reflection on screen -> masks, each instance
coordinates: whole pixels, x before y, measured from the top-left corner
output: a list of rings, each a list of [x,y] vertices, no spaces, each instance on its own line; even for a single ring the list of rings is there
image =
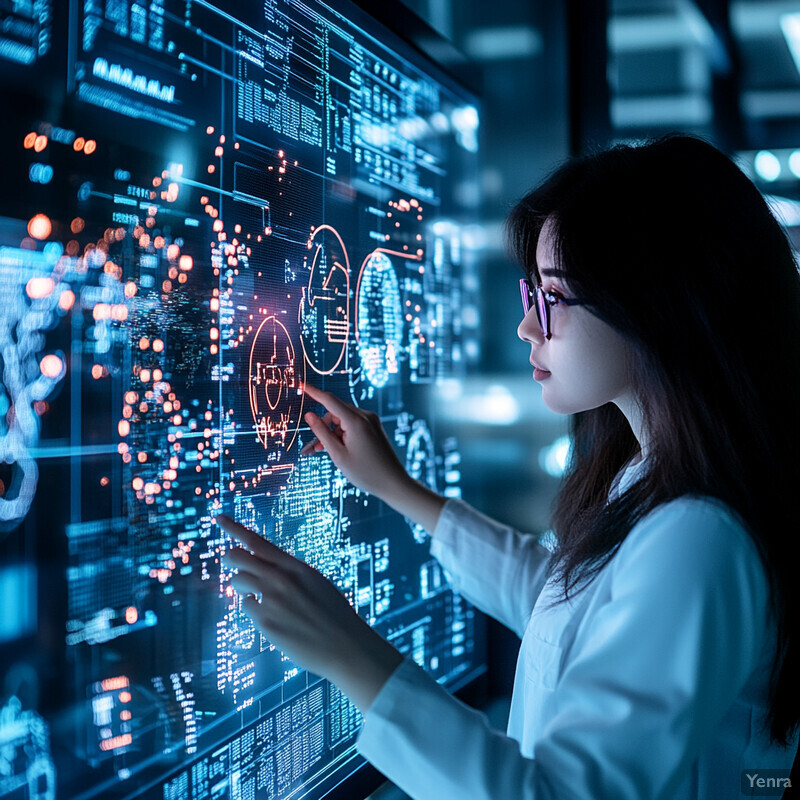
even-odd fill
[[[344,782],[363,764],[353,751],[361,716],[338,689],[290,662],[246,617],[219,558],[231,544],[212,521],[222,509],[326,574],[382,635],[450,688],[467,684],[483,669],[480,623],[430,555],[428,535],[348,483],[326,456],[299,458],[308,436],[300,385],[307,380],[380,415],[410,474],[448,497],[461,493],[458,442],[437,432],[431,387],[459,376],[477,353],[476,315],[461,320],[476,278],[467,229],[475,209],[478,113],[470,96],[354,6],[295,0],[244,3],[198,0],[31,0],[0,4],[0,90],[4,119],[0,131],[4,186],[0,209],[0,796],[15,798],[317,798]]]

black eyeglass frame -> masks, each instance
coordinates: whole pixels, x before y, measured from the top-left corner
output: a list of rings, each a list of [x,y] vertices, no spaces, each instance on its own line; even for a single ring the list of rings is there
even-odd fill
[[[552,336],[551,325],[551,309],[560,303],[569,306],[588,305],[587,301],[579,298],[567,298],[555,292],[543,290],[540,285],[532,286],[528,279],[522,278],[519,283],[524,316],[527,316],[530,311],[531,307],[535,308],[538,321],[546,340],[550,340]]]

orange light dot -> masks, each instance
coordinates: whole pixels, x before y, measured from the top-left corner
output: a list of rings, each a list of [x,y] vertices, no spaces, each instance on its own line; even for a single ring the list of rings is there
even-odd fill
[[[181,255],[179,262],[179,266],[181,270],[186,271],[190,271],[193,267],[193,259],[191,255]]]
[[[145,248],[149,247],[151,240],[149,234],[143,233],[139,239],[139,243],[140,247]]]
[[[63,361],[57,354],[49,354],[44,356],[40,362],[40,371],[45,377],[56,378],[60,376],[65,366]]]
[[[142,382],[145,383],[149,382],[151,377],[150,369],[142,369],[140,372],[139,377]]]
[[[73,142],[73,148],[76,152],[80,152],[84,147],[87,141],[82,137],[77,137]]]
[[[98,364],[94,364],[92,367],[91,372],[92,377],[97,380],[97,379],[101,378],[103,374],[103,370],[102,366]]]
[[[131,693],[127,691],[122,691],[124,692],[120,692],[119,697],[120,702],[126,703],[130,702],[132,698]]]
[[[41,240],[45,239],[52,233],[52,224],[50,219],[44,214],[39,213],[33,216],[28,223],[27,230],[31,237]]]
[[[150,345],[149,339],[146,337],[141,337],[139,341],[139,346],[141,350],[147,350]]]
[[[35,132],[29,132],[25,137],[23,141],[24,147],[26,149],[33,149],[37,136]]]
[[[207,172],[212,175],[215,171],[215,165],[211,164],[209,164],[207,168]]]
[[[170,260],[174,260],[178,258],[180,254],[180,247],[176,244],[170,244],[167,249],[167,256]]]
[[[165,240],[163,236],[157,235],[154,240],[154,245],[157,249],[162,249],[165,245]]]
[[[73,291],[68,289],[61,292],[59,299],[59,306],[62,310],[66,311],[72,308],[75,300],[75,295]]]
[[[128,721],[131,719],[132,715],[130,711],[128,710],[124,710],[120,712],[120,719],[123,721]]]
[[[211,134],[213,134],[215,129],[214,128],[213,126],[208,126],[206,130],[206,133],[210,135]]]
[[[210,340],[215,341],[219,339],[219,332],[218,328],[214,327],[213,326],[210,330]]]
[[[126,420],[120,420],[118,424],[118,432],[121,437],[124,437],[128,435],[130,431],[130,423]]]
[[[126,609],[125,614],[125,619],[128,624],[134,624],[138,619],[138,612],[136,608],[131,606]]]
[[[137,460],[141,463],[145,463],[147,460],[147,454],[144,452],[139,452],[137,456]]]
[[[97,147],[96,141],[91,139],[86,141],[83,150],[85,154],[89,155],[95,152]]]
[[[33,148],[37,153],[43,151],[47,146],[48,142],[48,138],[44,135],[40,135],[35,137]]]
[[[39,277],[37,278],[31,278],[26,285],[26,292],[31,299],[41,299],[50,296],[55,288],[55,284],[51,277]]]
[[[129,280],[124,287],[124,293],[126,298],[131,298],[135,296],[137,292],[137,287],[135,283]]]
[[[162,352],[164,348],[164,342],[160,339],[154,339],[152,346],[153,352]]]

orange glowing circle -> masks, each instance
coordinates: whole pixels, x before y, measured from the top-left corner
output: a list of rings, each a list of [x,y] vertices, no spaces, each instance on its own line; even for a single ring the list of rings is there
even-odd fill
[[[71,221],[70,226],[70,230],[75,234],[79,233],[84,230],[85,225],[85,221],[80,217],[76,217]]]
[[[33,149],[37,136],[35,132],[29,132],[25,137],[23,141],[24,147],[26,149]]]
[[[49,354],[44,356],[40,362],[40,371],[45,377],[52,378],[58,378],[62,373],[65,367],[64,362],[57,354]]]
[[[52,223],[48,216],[41,213],[33,216],[28,223],[27,229],[30,236],[36,239],[43,240],[50,236],[52,229]]]
[[[122,691],[124,692],[120,692],[119,697],[120,702],[125,703],[130,702],[132,698],[131,693],[127,691]]]
[[[141,463],[145,463],[147,460],[147,454],[144,452],[139,452],[137,456],[137,460]]]
[[[215,341],[219,339],[219,332],[218,328],[214,327],[213,326],[210,330],[210,340]]]
[[[58,305],[62,310],[67,311],[72,308],[75,300],[75,293],[71,290],[67,289],[62,292],[60,296]]]
[[[170,244],[167,249],[167,257],[171,260],[175,260],[179,258],[180,254],[180,247],[176,244]]]
[[[188,279],[186,274],[185,273],[181,273],[178,275],[178,279],[179,283],[185,283]]]
[[[149,339],[146,337],[141,337],[139,341],[139,348],[142,350],[147,350],[150,345]]]
[[[103,367],[97,363],[92,366],[91,373],[92,377],[96,380],[102,377],[103,373]]]
[[[152,348],[154,352],[162,352],[164,348],[164,342],[159,338],[154,339],[152,344]]]
[[[138,619],[138,612],[136,608],[131,606],[126,609],[125,614],[125,619],[128,624],[134,624]]]
[[[91,139],[86,141],[83,150],[85,154],[89,155],[95,152],[97,147],[96,141]]]
[[[163,236],[159,235],[155,237],[154,242],[156,249],[162,249],[165,245],[165,240]]]
[[[33,148],[37,153],[43,151],[47,146],[48,142],[48,138],[43,135],[39,135],[35,137]]]
[[[46,277],[38,277],[36,278],[31,278],[26,285],[26,292],[31,299],[41,299],[50,296],[55,288],[55,284],[52,278]]]
[[[86,140],[82,137],[77,137],[73,142],[73,148],[76,152],[80,152],[84,147]]]
[[[207,171],[209,174],[213,174],[215,171],[215,165],[211,164],[209,164],[207,170]]]
[[[150,369],[141,369],[139,376],[140,380],[144,383],[149,383],[151,376]]]

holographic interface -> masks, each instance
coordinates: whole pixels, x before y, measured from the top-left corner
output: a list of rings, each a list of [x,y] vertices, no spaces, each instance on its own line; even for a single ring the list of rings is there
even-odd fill
[[[459,444],[436,423],[435,387],[458,378],[477,355],[475,255],[468,236],[477,207],[478,115],[472,95],[355,5],[308,0],[151,0],[0,0],[0,148],[4,189],[0,196],[0,796],[18,799],[161,798],[319,798],[347,786],[363,763],[354,750],[361,716],[335,687],[294,665],[246,617],[219,558],[231,544],[213,522],[222,509],[326,574],[368,622],[449,688],[465,686],[484,670],[482,623],[430,555],[427,534],[350,484],[325,456],[299,457],[308,436],[304,380],[378,413],[412,476],[450,497],[460,495]]]

